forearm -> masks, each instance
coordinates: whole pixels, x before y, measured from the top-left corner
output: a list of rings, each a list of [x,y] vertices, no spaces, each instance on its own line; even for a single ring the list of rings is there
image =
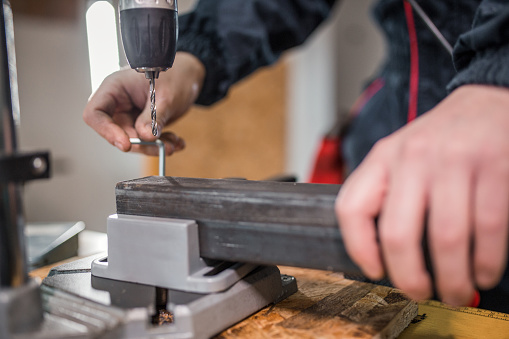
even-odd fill
[[[202,91],[197,101],[200,104],[212,104],[225,96],[230,86],[260,67],[271,64],[276,61],[283,51],[302,43],[327,16],[335,0],[295,0],[291,1],[257,0],[201,0],[193,12],[181,17],[178,50],[188,52],[196,56],[203,64],[206,70],[206,75]]]

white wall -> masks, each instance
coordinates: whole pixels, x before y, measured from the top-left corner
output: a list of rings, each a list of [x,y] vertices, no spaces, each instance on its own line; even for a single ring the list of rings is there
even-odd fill
[[[371,6],[377,0],[343,0],[336,8],[326,24],[318,30],[304,46],[289,54],[288,58],[290,65],[288,80],[287,172],[296,174],[301,181],[308,181],[317,147],[322,137],[334,124],[336,112],[348,110],[360,93],[365,80],[374,73],[382,58],[384,50],[382,37],[375,27],[371,18]]]
[[[50,150],[52,158],[53,174],[51,180],[32,182],[26,185],[24,193],[25,209],[28,221],[68,221],[83,220],[88,228],[94,230],[105,230],[107,216],[115,211],[115,184],[119,181],[135,178],[141,176],[141,167],[138,155],[122,153],[110,145],[85,124],[82,119],[82,111],[91,92],[85,22],[85,2],[83,2],[82,14],[78,23],[59,21],[36,20],[30,17],[14,17],[21,115],[21,125],[19,130],[20,150],[24,151],[41,150]]]

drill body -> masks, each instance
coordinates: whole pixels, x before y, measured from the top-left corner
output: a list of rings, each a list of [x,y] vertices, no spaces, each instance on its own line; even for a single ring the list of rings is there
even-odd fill
[[[164,71],[172,67],[175,56],[178,36],[178,27],[177,0],[120,0],[119,5],[121,34],[124,49],[128,62],[131,67],[139,72],[148,73],[154,72],[156,79],[159,72]]]

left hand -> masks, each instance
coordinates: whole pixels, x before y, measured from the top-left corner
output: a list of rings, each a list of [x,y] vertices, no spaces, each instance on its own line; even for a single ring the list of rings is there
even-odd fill
[[[124,152],[131,150],[157,156],[158,152],[154,147],[131,145],[129,138],[139,138],[145,141],[153,141],[158,137],[164,142],[166,155],[170,155],[175,151],[181,151],[185,145],[184,141],[171,132],[162,132],[162,128],[169,125],[186,113],[199,95],[205,75],[205,67],[197,57],[185,52],[176,52],[174,66],[167,71],[161,73],[157,81],[157,122],[159,129],[157,137],[152,134],[149,94],[149,84],[144,74],[138,73],[131,69],[127,69],[116,72],[107,77],[90,99],[83,112],[83,118],[86,123],[111,144]]]
[[[478,85],[467,85],[457,89],[431,111],[377,143],[357,170],[353,172],[341,189],[336,204],[336,210],[347,249],[352,258],[370,279],[381,279],[386,272],[394,284],[414,299],[424,299],[432,296],[432,281],[425,267],[422,245],[424,226],[428,228],[428,240],[437,291],[444,302],[454,305],[465,305],[471,302],[476,288],[486,289],[494,287],[500,280],[507,263],[509,227],[509,89]],[[377,232],[374,220],[379,215]]]

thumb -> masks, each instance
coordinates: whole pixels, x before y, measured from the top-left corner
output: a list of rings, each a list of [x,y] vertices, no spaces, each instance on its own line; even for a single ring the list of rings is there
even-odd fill
[[[151,106],[149,101],[143,110],[136,120],[135,124],[135,128],[138,135],[142,140],[148,141],[152,141],[157,139],[161,134],[162,129],[164,125],[160,116],[158,116],[156,109],[156,115],[155,126],[153,126]],[[152,132],[155,127],[156,135]]]

